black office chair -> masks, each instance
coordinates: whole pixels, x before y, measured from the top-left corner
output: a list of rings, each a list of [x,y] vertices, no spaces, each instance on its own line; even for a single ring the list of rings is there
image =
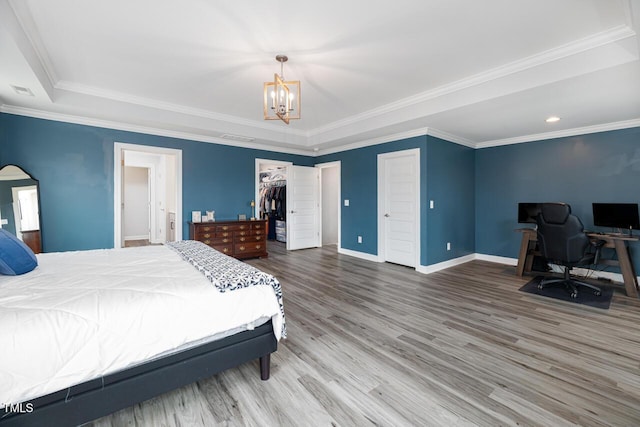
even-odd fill
[[[586,266],[597,263],[601,246],[604,242],[600,241],[593,243],[584,231],[583,224],[577,216],[571,214],[571,209],[569,205],[564,203],[543,203],[540,214],[536,217],[537,223],[538,246],[542,255],[550,262],[564,267],[564,273],[563,278],[546,278],[539,283],[538,288],[542,289],[549,284],[560,283],[565,285],[572,298],[576,298],[578,294],[578,286],[583,286],[592,289],[595,295],[600,295],[601,291],[598,287],[575,279],[570,273],[571,268],[579,266]]]

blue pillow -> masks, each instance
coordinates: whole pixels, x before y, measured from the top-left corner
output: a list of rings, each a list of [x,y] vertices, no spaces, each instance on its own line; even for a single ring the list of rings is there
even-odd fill
[[[20,275],[32,271],[37,265],[37,259],[34,253],[27,245],[12,234],[3,229],[0,229],[0,274],[7,275]]]

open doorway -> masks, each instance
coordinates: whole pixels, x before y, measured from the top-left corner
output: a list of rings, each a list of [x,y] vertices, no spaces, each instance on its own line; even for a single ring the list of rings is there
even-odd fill
[[[337,161],[327,163],[317,164],[316,167],[320,169],[320,212],[321,246],[334,245],[340,250],[341,244],[341,217],[340,212],[341,190],[341,161]]]
[[[151,218],[152,194],[155,194],[154,182],[151,178],[152,174],[152,169],[147,167],[127,166],[125,164],[123,174],[123,238],[125,247],[149,245],[151,243],[150,234],[152,226]]]
[[[136,239],[148,235],[148,244],[159,244],[167,241],[182,240],[182,154],[181,150],[121,143],[115,143],[114,168],[114,248],[125,247],[125,238]],[[138,194],[138,199],[142,198],[142,203],[133,202],[127,194]],[[132,170],[135,178],[127,177]],[[146,191],[148,195],[144,196],[141,192]],[[148,175],[145,184],[144,174]],[[146,225],[147,231],[142,230]]]
[[[255,196],[256,208],[255,214],[258,219],[267,219],[268,223],[268,240],[287,243],[286,218],[286,199],[287,175],[287,167],[292,165],[292,162],[263,159],[255,159],[255,172],[256,192]]]

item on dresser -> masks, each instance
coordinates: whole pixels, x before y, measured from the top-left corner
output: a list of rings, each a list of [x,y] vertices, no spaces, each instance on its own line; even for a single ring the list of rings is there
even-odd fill
[[[197,223],[201,222],[202,218],[201,213],[200,211],[192,211],[192,222]]]
[[[240,259],[262,257],[268,257],[266,246],[267,220],[256,220],[252,221],[242,220],[230,220],[228,221],[217,221],[213,224],[209,223],[201,223],[189,222],[189,239],[200,241],[225,254]]]
[[[215,221],[215,211],[206,211],[206,220],[209,221]]]

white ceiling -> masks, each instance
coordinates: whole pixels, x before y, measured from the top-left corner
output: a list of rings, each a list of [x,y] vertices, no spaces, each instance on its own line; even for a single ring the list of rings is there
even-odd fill
[[[0,111],[37,117],[214,142],[314,155],[426,133],[476,148],[640,125],[640,0],[395,0],[325,0],[318,2],[235,0],[164,0],[0,0]],[[274,56],[282,53],[290,57],[284,68],[285,79],[302,81],[302,118],[287,124],[262,119],[262,87],[281,68]],[[17,95],[10,85],[30,88],[34,96]],[[225,133],[254,139],[245,143],[221,138]],[[553,125],[544,122],[552,114],[563,119]]]

